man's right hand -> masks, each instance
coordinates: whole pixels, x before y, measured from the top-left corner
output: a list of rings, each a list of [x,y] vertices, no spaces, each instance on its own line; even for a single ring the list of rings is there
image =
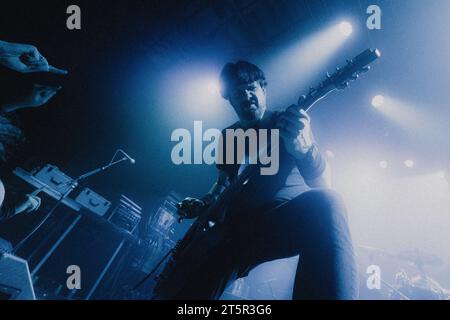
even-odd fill
[[[188,197],[182,201],[177,204],[178,212],[178,213],[182,219],[190,219],[198,217],[200,215],[207,210],[208,207],[205,201],[199,199]]]

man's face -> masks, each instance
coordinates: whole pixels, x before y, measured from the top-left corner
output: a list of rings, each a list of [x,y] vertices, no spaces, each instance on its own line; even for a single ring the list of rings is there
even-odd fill
[[[263,116],[266,109],[266,92],[265,88],[262,88],[258,80],[254,82],[240,85],[232,89],[230,93],[229,102],[233,107],[239,118],[241,122],[245,124],[260,120]]]

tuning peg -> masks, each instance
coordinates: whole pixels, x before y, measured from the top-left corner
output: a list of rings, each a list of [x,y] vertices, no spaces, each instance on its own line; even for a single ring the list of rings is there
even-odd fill
[[[353,62],[353,60],[349,59],[346,60],[347,64],[352,64]]]
[[[352,81],[353,80],[357,80],[359,78],[359,74],[355,74],[351,76]]]
[[[328,71],[326,74],[326,76],[328,79],[332,77],[331,76]]]
[[[338,89],[342,90],[348,87],[349,86],[349,82],[347,81],[343,82],[338,86]]]
[[[300,106],[302,106],[304,101],[306,100],[306,96],[305,95],[301,95],[298,100],[297,104]]]
[[[367,72],[372,68],[370,66],[366,66],[362,68],[361,71],[363,73]]]

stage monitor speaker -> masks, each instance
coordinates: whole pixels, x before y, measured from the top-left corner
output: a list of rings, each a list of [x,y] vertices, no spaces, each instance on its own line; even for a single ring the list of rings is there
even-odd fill
[[[19,257],[6,253],[0,253],[0,300],[35,300],[35,295],[27,262]]]

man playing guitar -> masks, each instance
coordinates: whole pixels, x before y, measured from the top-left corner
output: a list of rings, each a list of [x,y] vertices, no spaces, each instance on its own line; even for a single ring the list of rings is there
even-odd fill
[[[218,299],[231,281],[244,276],[254,267],[267,261],[299,255],[299,262],[296,273],[292,299],[354,299],[356,294],[356,272],[351,238],[346,217],[346,210],[340,197],[330,189],[330,168],[313,139],[309,115],[296,106],[291,106],[284,112],[274,112],[266,110],[266,97],[267,83],[264,73],[256,66],[244,60],[236,63],[228,63],[221,72],[222,96],[231,104],[239,119],[231,128],[279,129],[281,140],[279,147],[279,172],[275,175],[258,175],[249,180],[233,200],[227,203],[226,211],[233,213],[229,218],[201,234],[196,241],[189,245],[187,252],[171,261],[159,278],[154,293],[154,299]],[[240,164],[218,164],[218,180],[203,199],[186,198],[179,205],[179,213],[184,218],[195,218],[205,212],[238,175]]]

